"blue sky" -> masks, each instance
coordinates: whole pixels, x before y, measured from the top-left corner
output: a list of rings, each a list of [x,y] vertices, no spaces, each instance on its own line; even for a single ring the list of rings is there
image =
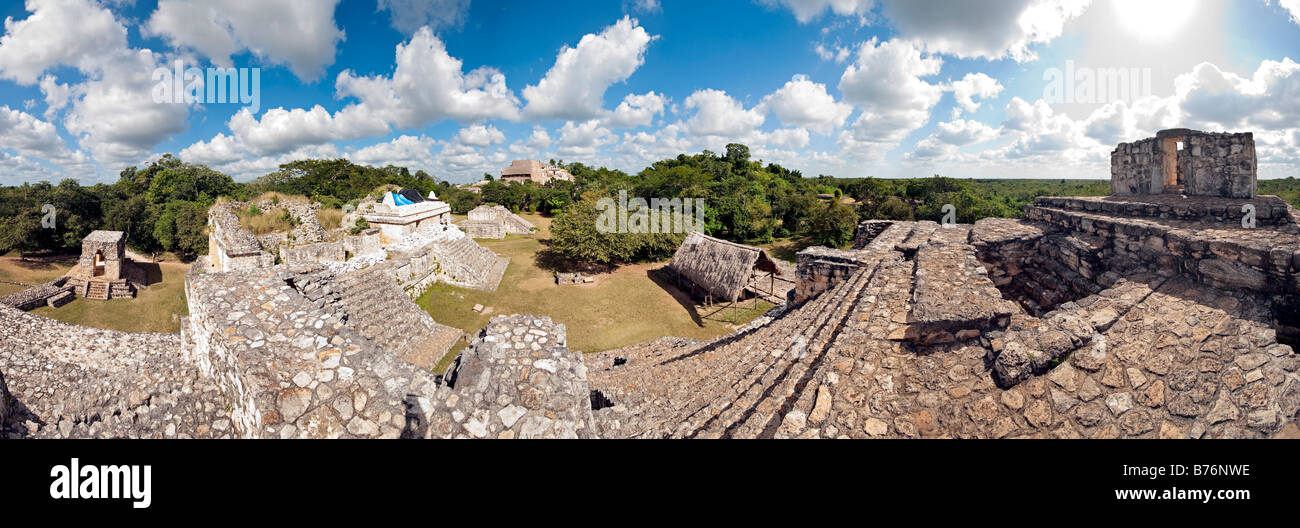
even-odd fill
[[[311,157],[344,157],[370,165],[400,164],[461,184],[498,171],[513,159],[561,159],[636,171],[658,159],[743,141],[756,157],[804,171],[804,175],[1106,178],[1112,146],[1174,127],[1255,131],[1262,178],[1299,175],[1300,143],[1300,0],[1009,0],[1002,2],[875,0],[607,0],[603,1],[339,0],[32,0],[0,3],[6,22],[0,42],[0,184],[74,177],[86,183],[113,181],[120,170],[171,152],[246,180],[271,172],[282,162]],[[260,68],[260,108],[212,101],[158,102],[153,74],[179,60],[187,67]],[[1051,98],[1048,80],[1069,71],[1097,97]],[[1151,80],[1124,94],[1086,78],[1120,72]]]

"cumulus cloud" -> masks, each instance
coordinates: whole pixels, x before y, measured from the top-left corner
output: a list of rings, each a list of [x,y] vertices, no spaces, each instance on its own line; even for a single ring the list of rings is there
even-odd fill
[[[938,124],[934,133],[918,142],[914,150],[907,158],[912,159],[951,158],[960,147],[990,141],[998,137],[998,131],[984,123],[976,121],[961,119]]]
[[[754,109],[745,109],[741,103],[733,98],[724,91],[706,89],[695,92],[685,100],[685,108],[695,110],[695,114],[685,122],[685,131],[696,136],[715,136],[736,138],[752,134],[753,130],[763,124],[765,120],[764,112]]]
[[[615,128],[628,128],[652,125],[655,116],[662,114],[668,101],[667,97],[652,91],[645,94],[629,94],[608,116],[605,121],[606,125]]]
[[[470,5],[470,0],[378,0],[378,10],[390,12],[392,27],[410,36],[425,25],[435,32],[441,29],[460,26],[463,22]]]
[[[361,110],[397,127],[417,127],[442,119],[470,121],[492,118],[516,119],[518,115],[518,100],[506,85],[505,76],[494,68],[482,67],[464,74],[461,60],[451,57],[442,41],[426,28],[417,31],[410,41],[397,45],[394,73],[390,77],[378,76],[357,77],[351,70],[342,71],[335,82],[339,97],[356,97],[360,102]]]
[[[996,98],[1004,89],[1000,82],[984,73],[968,73],[962,80],[951,83],[955,98],[959,105],[968,112],[975,112],[980,107],[980,102],[975,100],[977,97],[982,100]]]
[[[600,120],[591,120],[578,124],[571,122],[566,122],[559,131],[561,136],[558,142],[560,154],[567,156],[588,157],[595,155],[598,149],[617,142],[618,137],[609,130],[601,125]]]
[[[162,57],[150,50],[130,49],[127,44],[125,27],[104,6],[85,0],[30,0],[25,7],[32,13],[24,20],[6,19],[4,36],[0,38],[0,77],[24,84],[39,84],[47,104],[46,116],[51,119],[66,108],[70,108],[63,124],[68,132],[76,136],[81,147],[103,164],[111,166],[137,162],[147,156],[149,149],[169,136],[184,130],[188,109],[187,105],[154,103],[150,91],[154,84],[148,74],[161,64]],[[59,66],[71,66],[81,74],[76,84],[60,84],[55,74]]]
[[[760,0],[761,3],[771,6],[780,6],[790,9],[799,23],[808,23],[817,18],[828,10],[837,15],[848,16],[863,16],[870,12],[875,3],[874,0]]]
[[[938,57],[926,56],[911,42],[897,40],[881,42],[874,38],[859,47],[855,62],[847,67],[841,78],[839,86],[845,100],[863,109],[854,123],[851,137],[840,136],[841,148],[878,158],[912,132],[928,122],[932,109],[942,96],[944,86],[929,83],[921,78],[937,75],[943,63]]]
[[[386,133],[393,127],[405,129],[417,128],[445,119],[469,122],[492,118],[515,119],[518,115],[518,101],[506,86],[505,77],[495,69],[483,67],[464,74],[461,61],[448,53],[442,41],[426,28],[421,28],[408,42],[397,44],[395,56],[395,69],[391,76],[356,76],[349,69],[341,72],[336,81],[337,95],[342,98],[352,97],[358,101],[332,114],[318,104],[308,109],[270,109],[258,118],[245,109],[234,115],[228,123],[235,144],[258,156],[283,153],[307,146],[374,136]],[[194,148],[201,150],[211,148],[196,144]]]
[[[927,2],[900,0],[888,0],[883,7],[883,14],[899,32],[900,37],[922,42],[927,51],[952,55],[961,58],[979,58],[996,59],[1008,57],[1021,62],[1036,60],[1036,54],[1030,49],[1031,45],[1049,42],[1063,33],[1066,22],[1081,15],[1092,0],[1011,0],[1000,2],[972,2],[965,0],[939,0]]]
[[[109,11],[88,0],[29,0],[25,6],[33,14],[24,20],[5,19],[5,36],[0,37],[0,77],[26,85],[35,84],[43,73],[59,65],[72,66],[84,71],[94,70],[98,63],[127,47],[126,30]]]
[[[503,143],[506,139],[505,134],[493,126],[479,124],[463,128],[457,134],[456,138],[461,144],[483,147]]]
[[[781,88],[764,98],[759,108],[760,112],[770,111],[784,124],[808,129],[824,135],[830,134],[842,126],[852,110],[851,105],[836,101],[828,92],[825,85],[808,80],[807,76],[797,75]]]
[[[417,136],[403,135],[390,141],[373,144],[353,151],[347,157],[354,162],[377,167],[392,166],[406,167],[413,172],[417,170],[424,170],[430,174],[437,164],[433,151],[438,141],[423,135]]]
[[[344,33],[335,23],[334,12],[339,0],[210,0],[202,2],[183,0],[160,0],[156,9],[142,28],[144,35],[162,37],[174,46],[192,49],[221,66],[232,66],[232,56],[246,50],[269,64],[285,64],[301,80],[317,79],[334,60],[338,42],[344,39]]]
[[[643,64],[645,51],[656,37],[648,34],[635,19],[626,16],[597,34],[586,34],[575,47],[564,46],[558,54],[554,65],[537,84],[524,87],[523,96],[527,103],[523,113],[530,117],[540,119],[586,120],[598,117],[603,113],[603,97],[606,90],[615,83],[624,81]]]

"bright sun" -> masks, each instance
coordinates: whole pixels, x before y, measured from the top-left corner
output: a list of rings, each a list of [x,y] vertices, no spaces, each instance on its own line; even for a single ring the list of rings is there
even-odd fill
[[[1112,0],[1111,4],[1120,25],[1140,38],[1146,40],[1165,40],[1176,34],[1198,11],[1199,0]]]

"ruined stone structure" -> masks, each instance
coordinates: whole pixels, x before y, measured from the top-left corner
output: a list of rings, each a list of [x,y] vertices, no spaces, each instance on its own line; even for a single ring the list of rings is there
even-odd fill
[[[470,211],[466,220],[457,225],[470,237],[478,239],[503,239],[507,235],[528,235],[535,231],[536,227],[531,223],[499,205],[482,205]]]
[[[397,243],[407,236],[433,224],[447,225],[451,223],[450,206],[431,195],[427,200],[401,205],[396,202],[394,193],[386,192],[381,202],[363,202],[355,212],[367,221],[373,228],[379,228],[382,242],[388,244]],[[343,224],[351,225],[346,218]]]
[[[529,181],[543,185],[553,180],[574,181],[574,177],[565,169],[547,164],[534,160],[514,160],[511,165],[501,171],[501,181],[505,183],[519,183]]]
[[[1156,137],[1119,145],[1112,154],[1112,194],[1117,196],[1162,194],[1167,193],[1226,198],[1253,199],[1256,193],[1257,163],[1252,133],[1209,133],[1183,129],[1173,129],[1159,132]]]
[[[253,234],[242,227],[234,211],[244,205],[232,202],[218,202],[208,210],[209,260],[212,269],[219,272],[256,269],[274,266],[275,255],[263,249],[257,238]]]
[[[400,270],[440,268],[423,262],[419,252],[393,259],[359,258],[306,270],[281,266],[222,272],[197,262],[186,282],[189,311],[180,335],[111,332],[67,325],[0,305],[0,434],[12,437],[479,438],[920,438],[1262,438],[1300,434],[1300,358],[1290,344],[1300,342],[1300,213],[1271,197],[1238,198],[1125,195],[1102,198],[1038,198],[1021,219],[983,219],[972,225],[942,226],[932,222],[863,222],[851,250],[810,248],[798,254],[797,284],[786,303],[726,336],[704,342],[668,337],[586,356],[567,347],[564,325],[544,317],[498,316],[476,335],[441,378],[428,369],[461,335],[433,321],[404,295]],[[435,247],[470,249],[471,240],[454,228],[421,231],[395,249]],[[1258,206],[1259,226],[1244,229],[1231,211],[1246,201]]]
[[[81,256],[76,266],[66,274],[66,285],[71,292],[86,298],[103,300],[135,297],[137,290],[145,287],[146,280],[143,270],[138,269],[131,260],[125,256],[125,233],[117,231],[94,231],[83,239]]]

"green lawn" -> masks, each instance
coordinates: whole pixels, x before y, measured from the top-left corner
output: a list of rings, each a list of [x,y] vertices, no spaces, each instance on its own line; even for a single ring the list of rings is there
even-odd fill
[[[478,240],[481,245],[512,260],[497,292],[483,292],[437,284],[416,301],[439,323],[459,328],[471,335],[486,325],[493,316],[525,313],[548,316],[566,325],[569,349],[596,352],[669,336],[702,339],[718,337],[734,331],[730,310],[725,315],[726,321],[704,320],[684,294],[664,282],[655,271],[664,263],[623,266],[611,273],[597,275],[595,284],[560,286],[555,284],[552,270],[538,260],[538,254],[546,248],[550,219],[535,215],[521,215],[539,227],[539,232],[530,236],[511,236],[504,240]],[[760,302],[755,310],[741,311],[739,324],[745,324],[772,307],[770,303]],[[476,303],[491,309],[480,314],[471,310]]]
[[[143,332],[180,332],[180,317],[188,314],[184,291],[184,277],[189,265],[172,261],[159,263],[138,263],[146,270],[152,281],[161,280],[140,291],[135,299],[91,300],[79,298],[59,308],[42,307],[35,309],[31,313],[78,325],[122,331]],[[47,262],[23,262],[14,255],[0,257],[0,280],[38,284],[55,279],[65,274],[78,261],[76,256],[58,257]],[[25,289],[20,286],[0,283],[0,296]]]

